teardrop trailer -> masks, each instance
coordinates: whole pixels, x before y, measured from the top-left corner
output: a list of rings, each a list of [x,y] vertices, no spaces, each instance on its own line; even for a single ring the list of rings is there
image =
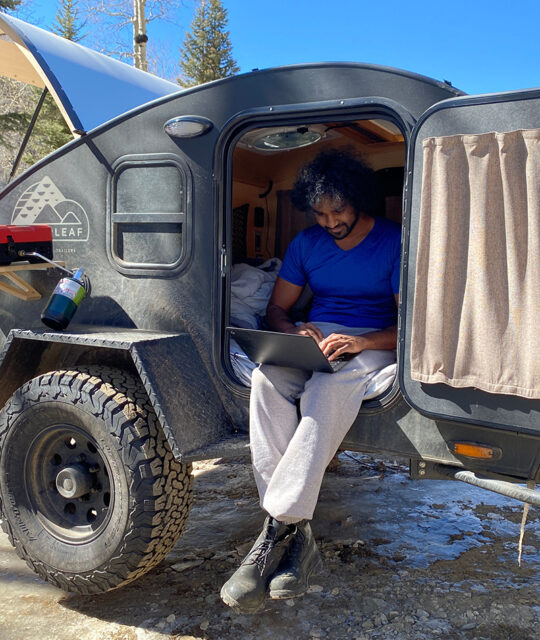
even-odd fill
[[[538,339],[533,327],[538,303],[531,285],[538,269],[540,90],[467,97],[450,85],[399,70],[360,64],[315,64],[256,71],[185,91],[10,17],[1,16],[0,54],[21,77],[51,91],[76,138],[14,179],[0,194],[0,225],[48,224],[53,230],[54,258],[72,266],[84,266],[92,281],[92,291],[65,332],[47,330],[39,323],[44,300],[24,300],[0,291],[0,507],[3,526],[20,556],[41,576],[69,592],[96,593],[126,584],[159,563],[181,536],[192,500],[191,461],[237,455],[247,451],[249,387],[232,352],[227,326],[258,321],[239,312],[235,285],[237,273],[253,269],[259,275],[282,256],[290,239],[311,220],[293,209],[288,196],[297,169],[324,147],[350,147],[359,151],[376,172],[380,214],[403,222],[397,377],[385,392],[365,402],[342,447],[346,449],[409,457],[413,477],[461,479],[539,505],[540,492],[518,486],[540,478],[540,428],[538,394]],[[50,295],[59,277],[52,269],[26,270],[25,280],[45,298]]]

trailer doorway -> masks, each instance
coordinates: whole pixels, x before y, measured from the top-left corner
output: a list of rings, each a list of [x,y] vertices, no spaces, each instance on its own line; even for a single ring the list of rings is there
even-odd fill
[[[401,223],[406,143],[403,133],[394,122],[383,118],[372,117],[345,121],[305,122],[291,126],[270,126],[251,129],[238,138],[231,153],[232,161],[231,171],[232,181],[228,236],[231,267],[228,279],[225,311],[226,325],[265,329],[265,308],[287,247],[296,234],[315,223],[313,216],[295,209],[290,200],[290,193],[299,169],[322,151],[329,149],[347,149],[359,154],[374,171],[377,202],[376,215]],[[230,375],[240,386],[249,387],[251,371],[254,365],[246,360],[232,342],[226,350],[225,362]],[[307,317],[311,297],[309,291],[305,291],[294,308],[294,319],[300,321]]]

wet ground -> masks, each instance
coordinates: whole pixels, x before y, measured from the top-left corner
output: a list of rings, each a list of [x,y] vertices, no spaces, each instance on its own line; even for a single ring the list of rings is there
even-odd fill
[[[0,534],[0,640],[154,640],[209,639],[354,639],[538,640],[540,624],[540,522],[537,509],[531,508],[526,526],[521,568],[516,561],[522,510],[521,503],[457,482],[411,481],[400,463],[341,453],[339,469],[326,475],[312,527],[325,557],[325,570],[313,579],[309,594],[298,600],[270,601],[256,616],[237,615],[219,601],[219,589],[249,547],[262,522],[248,463],[241,462],[222,464],[214,460],[196,465],[195,504],[184,536],[160,567],[130,586],[97,597],[70,596],[39,580],[17,557],[4,534]]]

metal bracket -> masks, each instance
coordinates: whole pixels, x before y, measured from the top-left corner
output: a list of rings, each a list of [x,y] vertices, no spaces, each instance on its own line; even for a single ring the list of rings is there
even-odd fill
[[[459,467],[428,462],[421,460],[411,460],[410,474],[413,479],[457,480],[530,504],[540,507],[540,491],[522,487],[517,483],[524,483],[525,479],[502,476],[491,477]],[[489,474],[494,476],[497,474]]]

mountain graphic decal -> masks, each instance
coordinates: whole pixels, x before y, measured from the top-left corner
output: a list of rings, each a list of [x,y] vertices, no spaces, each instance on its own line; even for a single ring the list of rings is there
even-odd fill
[[[33,184],[25,190],[16,203],[12,216],[11,224],[17,225],[48,224],[52,228],[54,241],[69,241],[76,242],[87,241],[89,236],[89,226],[87,213],[81,204],[64,196],[60,190],[54,183],[50,177],[46,176],[39,181]]]
[[[56,212],[52,206],[47,203],[44,208],[40,211],[36,217],[33,222],[37,224],[48,224],[61,223],[62,219],[60,215]]]

